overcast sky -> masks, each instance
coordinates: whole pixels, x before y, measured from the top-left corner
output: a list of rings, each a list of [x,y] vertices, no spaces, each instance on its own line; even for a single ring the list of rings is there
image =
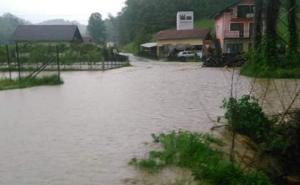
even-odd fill
[[[86,24],[88,20],[89,16],[92,12],[100,12],[105,19],[109,14],[116,15],[124,6],[125,0],[0,0],[0,16],[4,13],[11,13],[29,21],[33,23],[36,23],[51,19],[62,18],[68,20],[76,20],[81,23]]]

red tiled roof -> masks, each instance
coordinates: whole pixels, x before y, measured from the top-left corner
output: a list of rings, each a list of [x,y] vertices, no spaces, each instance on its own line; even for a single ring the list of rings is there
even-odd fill
[[[173,29],[169,30],[165,30],[158,32],[156,36],[157,40],[169,40],[186,39],[193,39],[197,38],[203,40],[205,40],[209,34],[209,29],[200,29],[184,30],[180,30]]]

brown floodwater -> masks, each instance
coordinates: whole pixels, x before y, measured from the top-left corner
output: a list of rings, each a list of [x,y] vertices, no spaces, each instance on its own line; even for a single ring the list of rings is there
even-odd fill
[[[124,68],[102,72],[66,72],[62,74],[65,84],[61,86],[47,87],[38,87],[20,90],[0,91],[0,185],[113,185],[136,184],[159,184],[159,180],[155,181],[150,177],[128,165],[131,158],[144,156],[151,146],[144,144],[151,141],[151,134],[181,129],[200,132],[208,132],[213,125],[212,120],[223,115],[223,111],[220,107],[223,99],[231,94],[232,69],[203,68],[197,63],[180,63],[158,62],[131,57],[133,67]],[[277,80],[269,82],[265,80],[255,80],[253,94],[263,99],[264,107],[270,112],[275,113],[281,110],[283,106],[280,96],[287,102],[297,90],[299,81],[293,80]],[[239,96],[250,92],[254,80],[237,75],[237,70],[234,79],[232,94]],[[140,180],[134,180],[139,176]],[[268,93],[264,93],[267,88]]]

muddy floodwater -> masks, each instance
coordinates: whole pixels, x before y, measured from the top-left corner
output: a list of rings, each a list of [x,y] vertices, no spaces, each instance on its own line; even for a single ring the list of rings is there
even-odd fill
[[[291,98],[299,81],[293,80],[280,80],[269,82],[265,80],[257,80],[253,87],[253,80],[245,77],[235,76],[233,85],[235,90],[231,91],[232,69],[203,68],[197,63],[175,63],[157,62],[131,57],[133,67],[124,68],[102,72],[67,72],[62,74],[65,84],[61,86],[49,87],[38,87],[20,90],[0,91],[0,185],[106,185],[147,184],[146,175],[144,181],[134,181],[134,179],[142,173],[127,164],[131,158],[145,155],[150,147],[144,144],[151,141],[151,134],[181,129],[206,133],[215,124],[211,121],[222,115],[224,111],[220,108],[223,99],[231,94],[240,95],[251,91],[259,97],[265,97],[264,108],[271,112],[275,112],[286,106],[280,100],[279,96]],[[267,89],[271,92],[266,97],[263,89]]]

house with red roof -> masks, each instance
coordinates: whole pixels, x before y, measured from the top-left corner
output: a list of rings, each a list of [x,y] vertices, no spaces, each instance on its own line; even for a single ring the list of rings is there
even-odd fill
[[[232,4],[221,11],[215,16],[215,20],[216,38],[217,38],[223,53],[239,53],[248,51],[251,45],[251,38],[253,34],[254,23],[255,5],[254,0],[240,0],[233,4]]]

